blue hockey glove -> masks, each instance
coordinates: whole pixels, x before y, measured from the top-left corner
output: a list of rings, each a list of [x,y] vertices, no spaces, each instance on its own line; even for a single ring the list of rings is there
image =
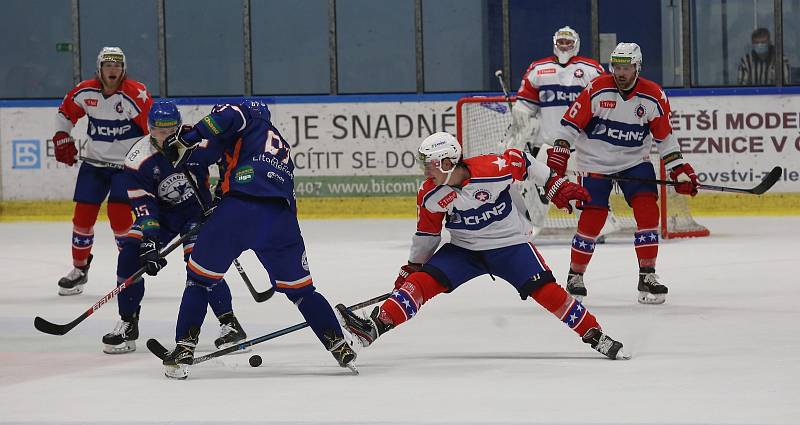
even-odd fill
[[[154,276],[167,264],[167,260],[159,256],[158,246],[155,241],[148,239],[143,239],[140,244],[139,251],[139,260],[140,266],[145,268],[145,272],[149,275]]]

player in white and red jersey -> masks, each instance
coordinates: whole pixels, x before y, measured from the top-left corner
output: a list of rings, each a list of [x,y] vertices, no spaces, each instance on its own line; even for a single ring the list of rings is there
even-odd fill
[[[346,326],[367,346],[382,334],[415,316],[424,303],[440,293],[452,291],[473,278],[486,274],[504,279],[516,289],[523,300],[531,297],[571,328],[588,344],[611,359],[627,357],[621,350],[622,344],[603,333],[594,315],[556,283],[554,276],[535,246],[529,242],[530,226],[515,207],[509,195],[513,181],[533,180],[547,189],[547,196],[557,207],[571,210],[570,200],[589,201],[588,193],[578,185],[555,173],[528,154],[516,149],[508,149],[501,155],[487,155],[461,160],[461,147],[456,138],[447,133],[435,133],[423,141],[419,149],[420,160],[424,165],[426,180],[417,194],[418,215],[417,231],[413,237],[408,265],[402,267],[391,296],[366,319],[359,317],[339,303],[337,308]],[[451,240],[438,249],[443,226],[450,232]]]
[[[73,199],[76,203],[73,218],[72,253],[74,269],[58,281],[60,295],[74,295],[82,293],[84,285],[87,281],[94,235],[93,228],[102,202],[108,197],[107,212],[118,246],[133,223],[122,173],[125,157],[132,145],[140,138],[148,133],[147,118],[152,100],[144,84],[127,78],[125,55],[119,47],[103,47],[97,57],[97,74],[95,78],[81,82],[67,94],[59,107],[55,122],[56,132],[52,139],[55,149],[56,160],[70,166],[76,164],[78,151],[70,132],[78,120],[84,116],[88,118],[87,134],[88,140],[84,154],[85,160],[80,166]]]
[[[567,108],[589,82],[598,76],[604,74],[602,66],[592,59],[578,55],[580,47],[580,38],[578,33],[568,26],[557,30],[553,36],[553,55],[532,62],[523,77],[516,96],[516,102],[513,108],[513,122],[507,146],[526,150],[543,162],[546,158],[546,151],[561,126],[560,121]],[[536,230],[542,227],[549,208],[547,201],[541,189],[528,181],[523,186],[521,193],[531,220]],[[544,144],[546,149],[541,149]]]
[[[572,242],[571,263],[567,288],[572,295],[580,297],[587,295],[583,277],[595,247],[595,242],[608,214],[608,201],[613,181],[607,177],[614,175],[639,179],[655,180],[655,170],[649,158],[653,139],[672,180],[686,179],[675,187],[677,192],[694,196],[697,192],[697,177],[691,166],[684,161],[670,125],[670,105],[660,85],[639,76],[642,58],[639,46],[634,43],[619,43],[610,56],[613,74],[598,77],[585,88],[563,116],[561,130],[555,138],[554,147],[548,150],[548,166],[561,175],[565,175],[571,147],[576,150],[576,167],[579,172],[593,173],[579,179],[591,195],[592,200],[583,204],[577,230]],[[665,302],[667,287],[658,282],[655,270],[659,236],[658,231],[659,215],[656,184],[630,180],[618,182],[628,204],[632,207],[637,226],[634,242],[639,268],[639,303],[658,304]]]

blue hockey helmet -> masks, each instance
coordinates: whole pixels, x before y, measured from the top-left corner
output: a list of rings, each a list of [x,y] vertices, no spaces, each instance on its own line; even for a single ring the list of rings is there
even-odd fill
[[[181,116],[176,105],[172,101],[164,100],[156,100],[153,104],[148,115],[148,126],[151,128],[167,128],[180,126],[182,122]]]
[[[271,114],[267,105],[263,102],[259,100],[251,99],[246,99],[239,104],[240,108],[244,111],[248,111],[251,118],[257,119],[262,119],[266,121],[270,121]]]

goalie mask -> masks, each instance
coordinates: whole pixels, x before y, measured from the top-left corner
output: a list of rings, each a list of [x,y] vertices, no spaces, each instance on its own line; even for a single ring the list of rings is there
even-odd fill
[[[580,39],[578,33],[569,26],[565,26],[565,27],[558,29],[553,36],[553,52],[561,65],[566,64],[570,59],[578,54],[580,45]],[[568,45],[571,40],[572,46],[563,50],[559,46],[559,39],[562,46]]]
[[[429,165],[436,167],[441,172],[447,175],[446,184],[455,168],[455,164],[459,162],[462,152],[461,146],[457,139],[451,134],[444,132],[437,132],[425,138],[418,149],[418,158],[423,168]],[[446,159],[450,159],[453,165],[449,170],[442,169],[442,162]]]
[[[97,71],[97,75],[100,76],[101,74],[101,67],[103,62],[118,62],[122,64],[123,72],[124,74],[126,71],[126,60],[125,55],[121,48],[117,47],[103,47],[100,51],[97,57],[96,63]]]

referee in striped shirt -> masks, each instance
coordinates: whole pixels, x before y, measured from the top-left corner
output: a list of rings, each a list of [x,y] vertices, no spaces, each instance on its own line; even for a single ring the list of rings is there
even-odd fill
[[[771,44],[770,33],[768,29],[764,28],[759,28],[753,31],[751,38],[752,44],[752,50],[742,58],[739,67],[739,84],[749,86],[770,85],[774,85],[776,81],[775,56],[776,56],[775,47]],[[783,62],[783,80],[784,84],[788,84],[789,80],[789,69],[788,62],[784,57]]]

